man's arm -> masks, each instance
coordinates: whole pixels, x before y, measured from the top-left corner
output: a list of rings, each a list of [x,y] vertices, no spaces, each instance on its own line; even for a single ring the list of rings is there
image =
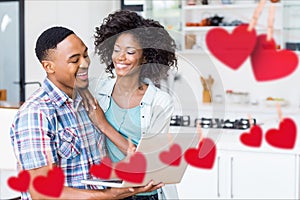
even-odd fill
[[[73,188],[64,186],[63,190],[59,198],[52,198],[48,196],[41,194],[34,189],[33,185],[33,181],[35,177],[40,176],[47,176],[49,170],[49,166],[45,166],[40,168],[29,170],[27,171],[30,173],[31,177],[31,181],[29,189],[30,194],[32,199],[120,199],[137,194],[137,193],[148,192],[153,191],[163,186],[163,184],[153,185],[152,182],[145,186],[140,187],[128,188],[114,188],[99,190],[90,190]]]

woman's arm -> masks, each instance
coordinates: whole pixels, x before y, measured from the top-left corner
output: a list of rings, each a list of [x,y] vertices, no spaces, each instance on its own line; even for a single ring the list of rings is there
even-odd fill
[[[129,150],[131,152],[134,151],[136,147],[134,146],[130,149],[129,143],[124,137],[109,124],[102,109],[99,105],[98,102],[92,95],[88,89],[80,89],[79,92],[83,99],[84,106],[86,109],[88,113],[89,117],[95,126],[111,140],[122,152],[126,155]]]

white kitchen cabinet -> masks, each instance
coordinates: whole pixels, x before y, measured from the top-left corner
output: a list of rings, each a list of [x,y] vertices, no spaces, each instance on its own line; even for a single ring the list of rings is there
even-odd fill
[[[299,175],[299,158],[294,154],[272,153],[265,153],[255,152],[222,150],[218,149],[214,166],[210,171],[189,166],[181,182],[177,186],[180,199],[264,199],[298,199]]]
[[[260,199],[293,199],[298,198],[296,195],[296,187],[299,177],[296,166],[298,161],[296,155],[291,154],[244,152],[228,152],[230,164],[230,198],[241,199],[241,198]]]
[[[223,152],[218,150],[217,152],[216,159],[214,165],[212,169],[201,169],[196,167],[188,166],[183,178],[179,184],[177,184],[177,188],[179,199],[212,199],[223,198],[220,196],[226,192],[225,188],[221,185],[225,185],[224,178],[225,172],[225,166],[223,158],[224,157]]]
[[[8,186],[7,182],[9,178],[13,176],[16,177],[18,174],[16,170],[5,170],[1,169],[0,172],[0,199],[12,199],[19,198],[21,195],[21,193],[14,190]]]
[[[10,134],[10,127],[12,123],[13,119],[13,118],[17,112],[17,109],[10,109],[0,108],[0,199],[10,199],[15,198],[20,196],[20,193],[17,192],[13,190],[7,185],[7,181],[9,177],[13,176],[17,176],[17,167],[16,162],[17,164],[11,143]]]
[[[299,37],[300,33],[300,23],[299,19],[300,15],[300,1],[290,0],[284,0],[283,3],[283,24],[284,36],[283,34],[284,42],[284,47],[291,50],[295,51],[299,53],[300,51],[300,41]]]

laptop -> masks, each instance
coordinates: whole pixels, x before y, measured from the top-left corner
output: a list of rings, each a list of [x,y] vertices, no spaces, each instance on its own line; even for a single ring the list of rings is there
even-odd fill
[[[132,187],[143,186],[147,184],[153,179],[155,185],[161,182],[165,184],[175,184],[180,182],[183,176],[188,164],[184,158],[184,152],[188,149],[197,147],[199,141],[199,137],[197,133],[184,133],[180,133],[164,134],[158,134],[146,137],[142,137],[137,147],[136,151],[141,153],[145,156],[146,162],[146,169],[144,178],[141,183],[136,183],[124,180],[116,179],[110,179],[106,180],[102,179],[94,179],[82,180],[81,182],[85,184],[92,185],[97,185],[109,187],[114,187],[118,188],[127,187]],[[177,146],[179,145],[181,149],[181,160],[179,156],[178,156],[170,160],[173,161],[177,158],[180,160],[179,165],[170,165],[166,164],[164,159],[160,160],[160,154],[163,152],[171,152],[170,149],[171,145]]]

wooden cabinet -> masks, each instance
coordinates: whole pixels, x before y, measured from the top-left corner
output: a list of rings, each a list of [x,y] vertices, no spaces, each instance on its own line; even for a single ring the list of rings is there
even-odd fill
[[[189,166],[181,182],[177,186],[180,199],[295,199],[299,198],[299,156],[294,154],[272,153],[267,153],[255,152],[222,150],[218,149],[214,166],[210,171]]]

